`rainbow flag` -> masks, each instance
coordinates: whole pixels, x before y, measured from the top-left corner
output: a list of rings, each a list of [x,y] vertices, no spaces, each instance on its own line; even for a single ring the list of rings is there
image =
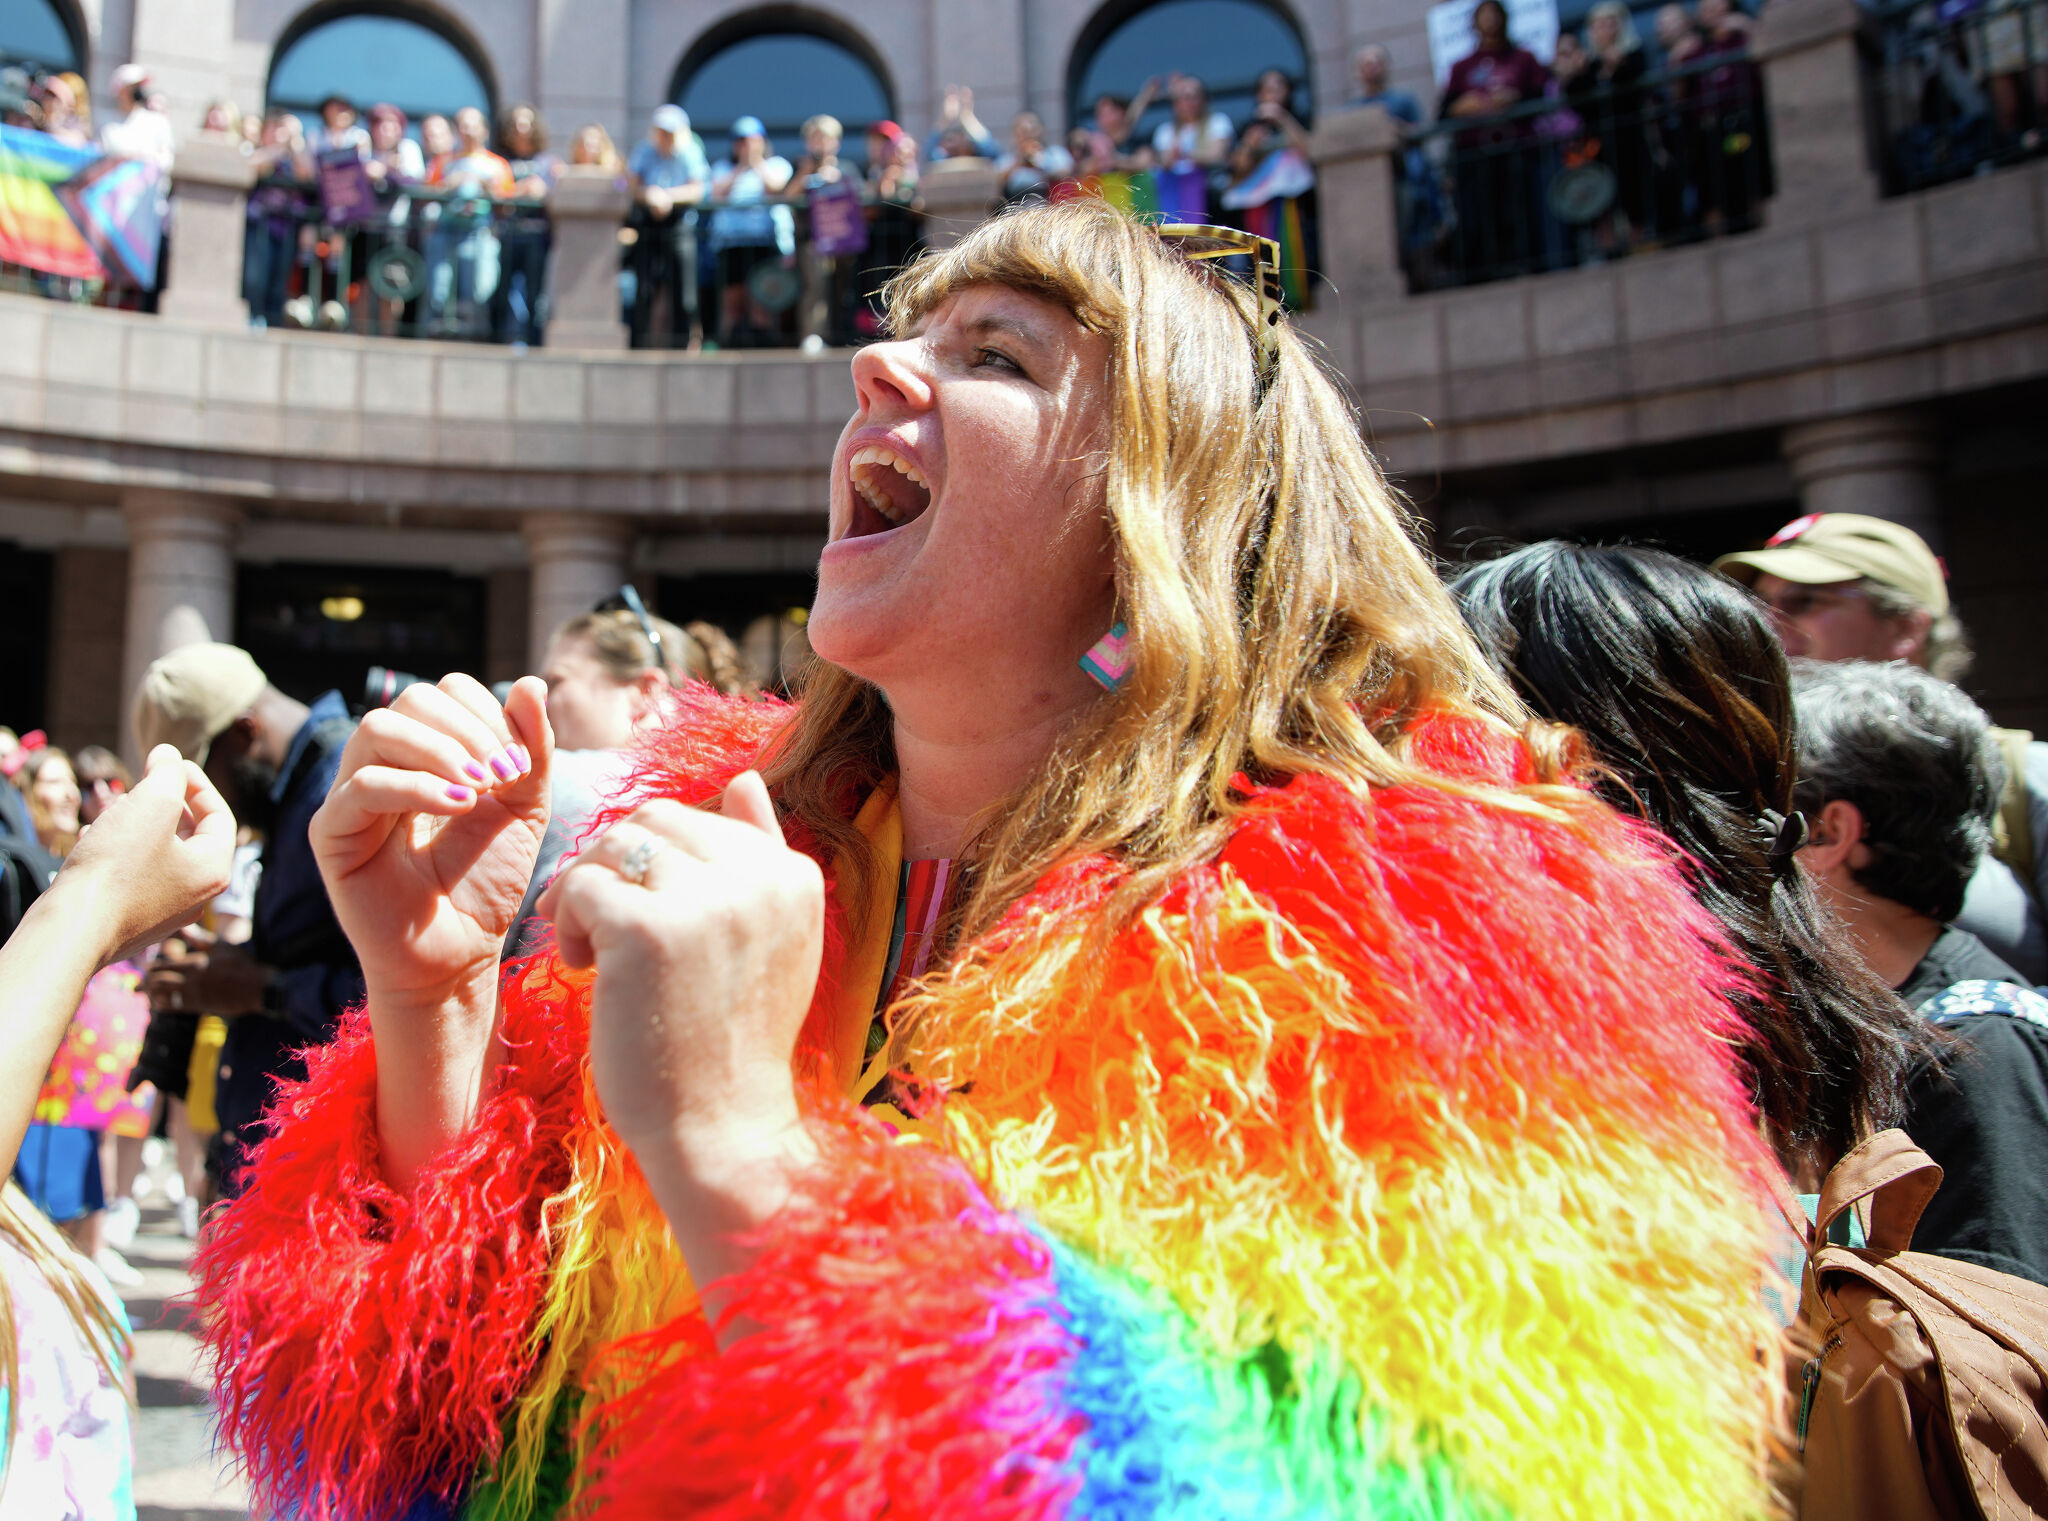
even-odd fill
[[[109,278],[107,269],[57,196],[57,188],[93,165],[103,156],[97,147],[72,147],[45,133],[23,128],[0,127],[0,260],[55,275],[98,280]]]

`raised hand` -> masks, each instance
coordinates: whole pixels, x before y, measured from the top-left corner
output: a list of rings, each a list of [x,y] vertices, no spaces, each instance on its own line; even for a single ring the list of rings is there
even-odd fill
[[[235,823],[225,803],[199,767],[182,759],[172,746],[158,745],[148,757],[143,778],[84,830],[51,891],[90,909],[80,926],[98,932],[102,962],[134,953],[186,925],[228,885],[235,846]]]
[[[784,1127],[795,1117],[791,1054],[816,984],[821,952],[824,895],[821,872],[810,858],[787,848],[761,779],[750,771],[730,784],[718,815],[663,799],[647,804],[595,841],[544,893],[538,908],[555,921],[557,952],[567,966],[596,966],[591,1043],[593,1071],[609,1122],[635,1147],[668,1141],[742,1143]]]
[[[367,714],[345,749],[335,784],[311,825],[311,838],[337,917],[359,956],[371,1000],[441,999],[463,977],[495,970],[500,948],[530,879],[548,815],[547,778],[552,742],[544,711],[544,686],[534,677],[517,683],[503,709],[475,678],[451,674],[437,686],[420,684],[405,690],[391,706]]]
[[[0,1176],[13,1168],[47,1066],[97,967],[183,925],[227,885],[233,859],[235,824],[225,804],[198,767],[182,760],[175,749],[165,744],[152,751],[142,781],[112,805],[84,832],[52,887],[33,903],[0,950],[0,1011],[4,1011],[5,1040],[0,1040]]]
[[[650,802],[604,835],[552,884],[539,906],[556,924],[558,954],[571,966],[594,966],[591,1065],[607,1119],[633,1150],[700,1286],[738,1267],[734,1238],[771,1217],[788,1197],[794,1172],[816,1154],[799,1118],[791,1064],[796,1038],[815,989],[821,954],[824,890],[816,863],[786,846],[760,776],[749,771],[728,786],[718,815],[666,801]]]

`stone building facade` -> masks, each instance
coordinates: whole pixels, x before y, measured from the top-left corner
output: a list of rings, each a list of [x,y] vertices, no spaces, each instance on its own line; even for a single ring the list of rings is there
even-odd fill
[[[0,585],[23,589],[1,616],[40,678],[42,716],[58,743],[115,742],[135,677],[159,651],[193,636],[233,637],[272,590],[358,569],[417,576],[419,597],[470,610],[469,660],[495,679],[527,670],[547,629],[633,578],[686,618],[689,599],[796,600],[822,537],[830,448],[854,398],[844,353],[625,353],[612,279],[621,196],[609,182],[566,180],[556,199],[555,323],[541,351],[247,328],[237,277],[244,166],[220,145],[196,138],[180,149],[171,283],[156,316],[0,294],[0,544]],[[1357,395],[1366,432],[1449,559],[1484,541],[1573,533],[1658,539],[1701,554],[1754,541],[1801,510],[1857,509],[1912,523],[1942,548],[1982,656],[1972,686],[2001,720],[2048,729],[2048,670],[2038,656],[2048,538],[2038,487],[2048,455],[2048,167],[2036,160],[1911,195],[1884,196],[1871,157],[1854,0],[1772,0],[1758,26],[1779,180],[1758,231],[1589,267],[1413,296],[1403,282],[1392,191],[1400,140],[1383,112],[1343,109],[1355,48],[1376,40],[1393,52],[1397,83],[1429,89],[1420,0],[1296,0],[1285,8],[1310,60],[1327,292],[1306,323]],[[600,119],[624,140],[662,99],[693,42],[750,14],[740,0],[438,0],[414,6],[470,39],[501,102],[530,98],[561,123]],[[901,119],[928,123],[945,84],[969,80],[991,125],[1025,105],[1062,124],[1074,52],[1104,21],[1099,0],[821,0],[808,7],[883,61]],[[96,90],[119,61],[148,63],[186,124],[216,95],[259,101],[278,40],[348,6],[283,0],[95,0],[77,13]],[[940,242],[984,213],[994,187],[986,172],[966,167],[927,179],[928,226]],[[399,667],[431,654],[370,642],[336,648]]]

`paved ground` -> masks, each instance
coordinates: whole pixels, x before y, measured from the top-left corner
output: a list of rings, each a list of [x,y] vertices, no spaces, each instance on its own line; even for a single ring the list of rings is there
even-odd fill
[[[239,1480],[222,1472],[226,1465],[213,1456],[206,1379],[198,1368],[198,1342],[185,1328],[188,1310],[173,1302],[190,1287],[185,1265],[192,1245],[179,1234],[174,1214],[167,1208],[145,1207],[140,1231],[125,1256],[143,1275],[145,1283],[122,1294],[135,1330],[135,1370],[139,1408],[135,1415],[135,1496],[139,1521],[248,1521],[247,1495]]]

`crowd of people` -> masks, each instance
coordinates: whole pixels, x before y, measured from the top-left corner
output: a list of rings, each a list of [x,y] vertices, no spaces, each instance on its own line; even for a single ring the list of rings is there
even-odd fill
[[[1772,171],[1761,72],[1750,53],[1751,19],[1730,0],[1698,0],[1693,10],[1675,0],[1656,11],[1654,57],[1623,0],[1601,0],[1589,9],[1582,33],[1562,32],[1549,65],[1513,41],[1501,0],[1483,0],[1473,13],[1474,49],[1451,66],[1438,106],[1439,131],[1422,131],[1422,109],[1413,94],[1388,88],[1388,54],[1376,45],[1361,50],[1355,61],[1359,87],[1351,103],[1377,105],[1417,134],[1417,147],[1402,157],[1401,238],[1411,277],[1419,284],[1466,283],[1582,263],[1755,225],[1760,202],[1771,193]]]
[[[544,206],[566,160],[551,150],[548,126],[534,107],[520,103],[502,112],[496,128],[478,106],[425,116],[414,126],[397,106],[379,102],[365,110],[338,95],[322,102],[313,127],[287,109],[247,118],[225,99],[208,107],[203,130],[241,141],[259,172],[248,201],[242,284],[253,324],[336,328],[354,326],[529,345],[540,342],[546,319],[549,230]],[[579,140],[567,162],[593,162]]]
[[[0,800],[12,926],[0,969],[15,1034],[0,1059],[0,1269],[15,1346],[9,1484],[117,1485],[128,1330],[100,1275],[121,1149],[176,1112],[207,1138],[198,1289],[221,1435],[267,1513],[347,1516],[766,1513],[1022,1515],[1362,1512],[1372,1495],[1456,1494],[1556,1513],[1766,1514],[1799,1488],[1781,1464],[1801,1357],[1810,1407],[1831,1355],[1798,1305],[1793,1203],[1894,1126],[1944,1169],[1913,1244],[1996,1287],[2010,1316],[2048,1285],[2048,746],[1996,729],[1958,686],[1969,652],[1940,561],[1910,529],[1853,513],[1809,516],[1707,568],[1655,550],[1539,543],[1441,580],[1312,351],[1243,282],[1149,225],[1085,199],[993,220],[892,288],[896,338],[860,348],[795,700],[760,694],[717,629],[657,618],[632,587],[558,629],[535,674],[494,692],[464,673],[408,686],[358,718],[338,691],[298,700],[231,645],[187,645],[152,664],[132,702],[145,776],[23,736]]]
[[[660,107],[644,138],[622,153],[601,124],[583,124],[560,155],[534,106],[515,104],[494,124],[475,107],[410,122],[396,106],[329,99],[314,113],[243,114],[226,99],[208,106],[203,129],[239,139],[262,170],[249,210],[243,290],[258,324],[407,332],[537,344],[547,318],[548,194],[565,163],[611,169],[632,187],[620,303],[635,346],[852,345],[879,332],[882,281],[917,252],[919,167],[966,157],[997,164],[1003,202],[1098,193],[1120,208],[1248,230],[1279,243],[1287,301],[1298,311],[1313,301],[1319,238],[1303,81],[1268,69],[1242,122],[1210,106],[1202,81],[1184,73],[1149,78],[1135,94],[1101,93],[1062,138],[1034,111],[1019,112],[1001,137],[977,117],[971,88],[948,86],[924,147],[893,121],[872,124],[857,163],[832,116],[809,118],[796,164],[774,152],[758,116],[738,120],[725,158],[714,164],[680,106]],[[1474,48],[1451,66],[1431,124],[1416,94],[1392,87],[1386,48],[1362,48],[1347,105],[1381,105],[1413,134],[1398,189],[1402,253],[1412,282],[1424,288],[1554,269],[1754,226],[1774,181],[1761,71],[1750,53],[1752,19],[1732,0],[1669,0],[1645,37],[1624,0],[1599,0],[1545,62],[1510,37],[1505,5],[1489,0],[1473,12]],[[1990,159],[2042,152],[2043,40],[2036,6],[1946,6],[1884,30],[1885,73],[1877,92],[1892,143],[1890,173],[1910,186],[1954,176]],[[63,140],[170,165],[175,132],[146,69],[128,64],[112,76],[117,112],[95,130],[87,85],[77,73],[10,71],[0,83],[0,115]],[[1140,131],[1156,102],[1171,115]]]

